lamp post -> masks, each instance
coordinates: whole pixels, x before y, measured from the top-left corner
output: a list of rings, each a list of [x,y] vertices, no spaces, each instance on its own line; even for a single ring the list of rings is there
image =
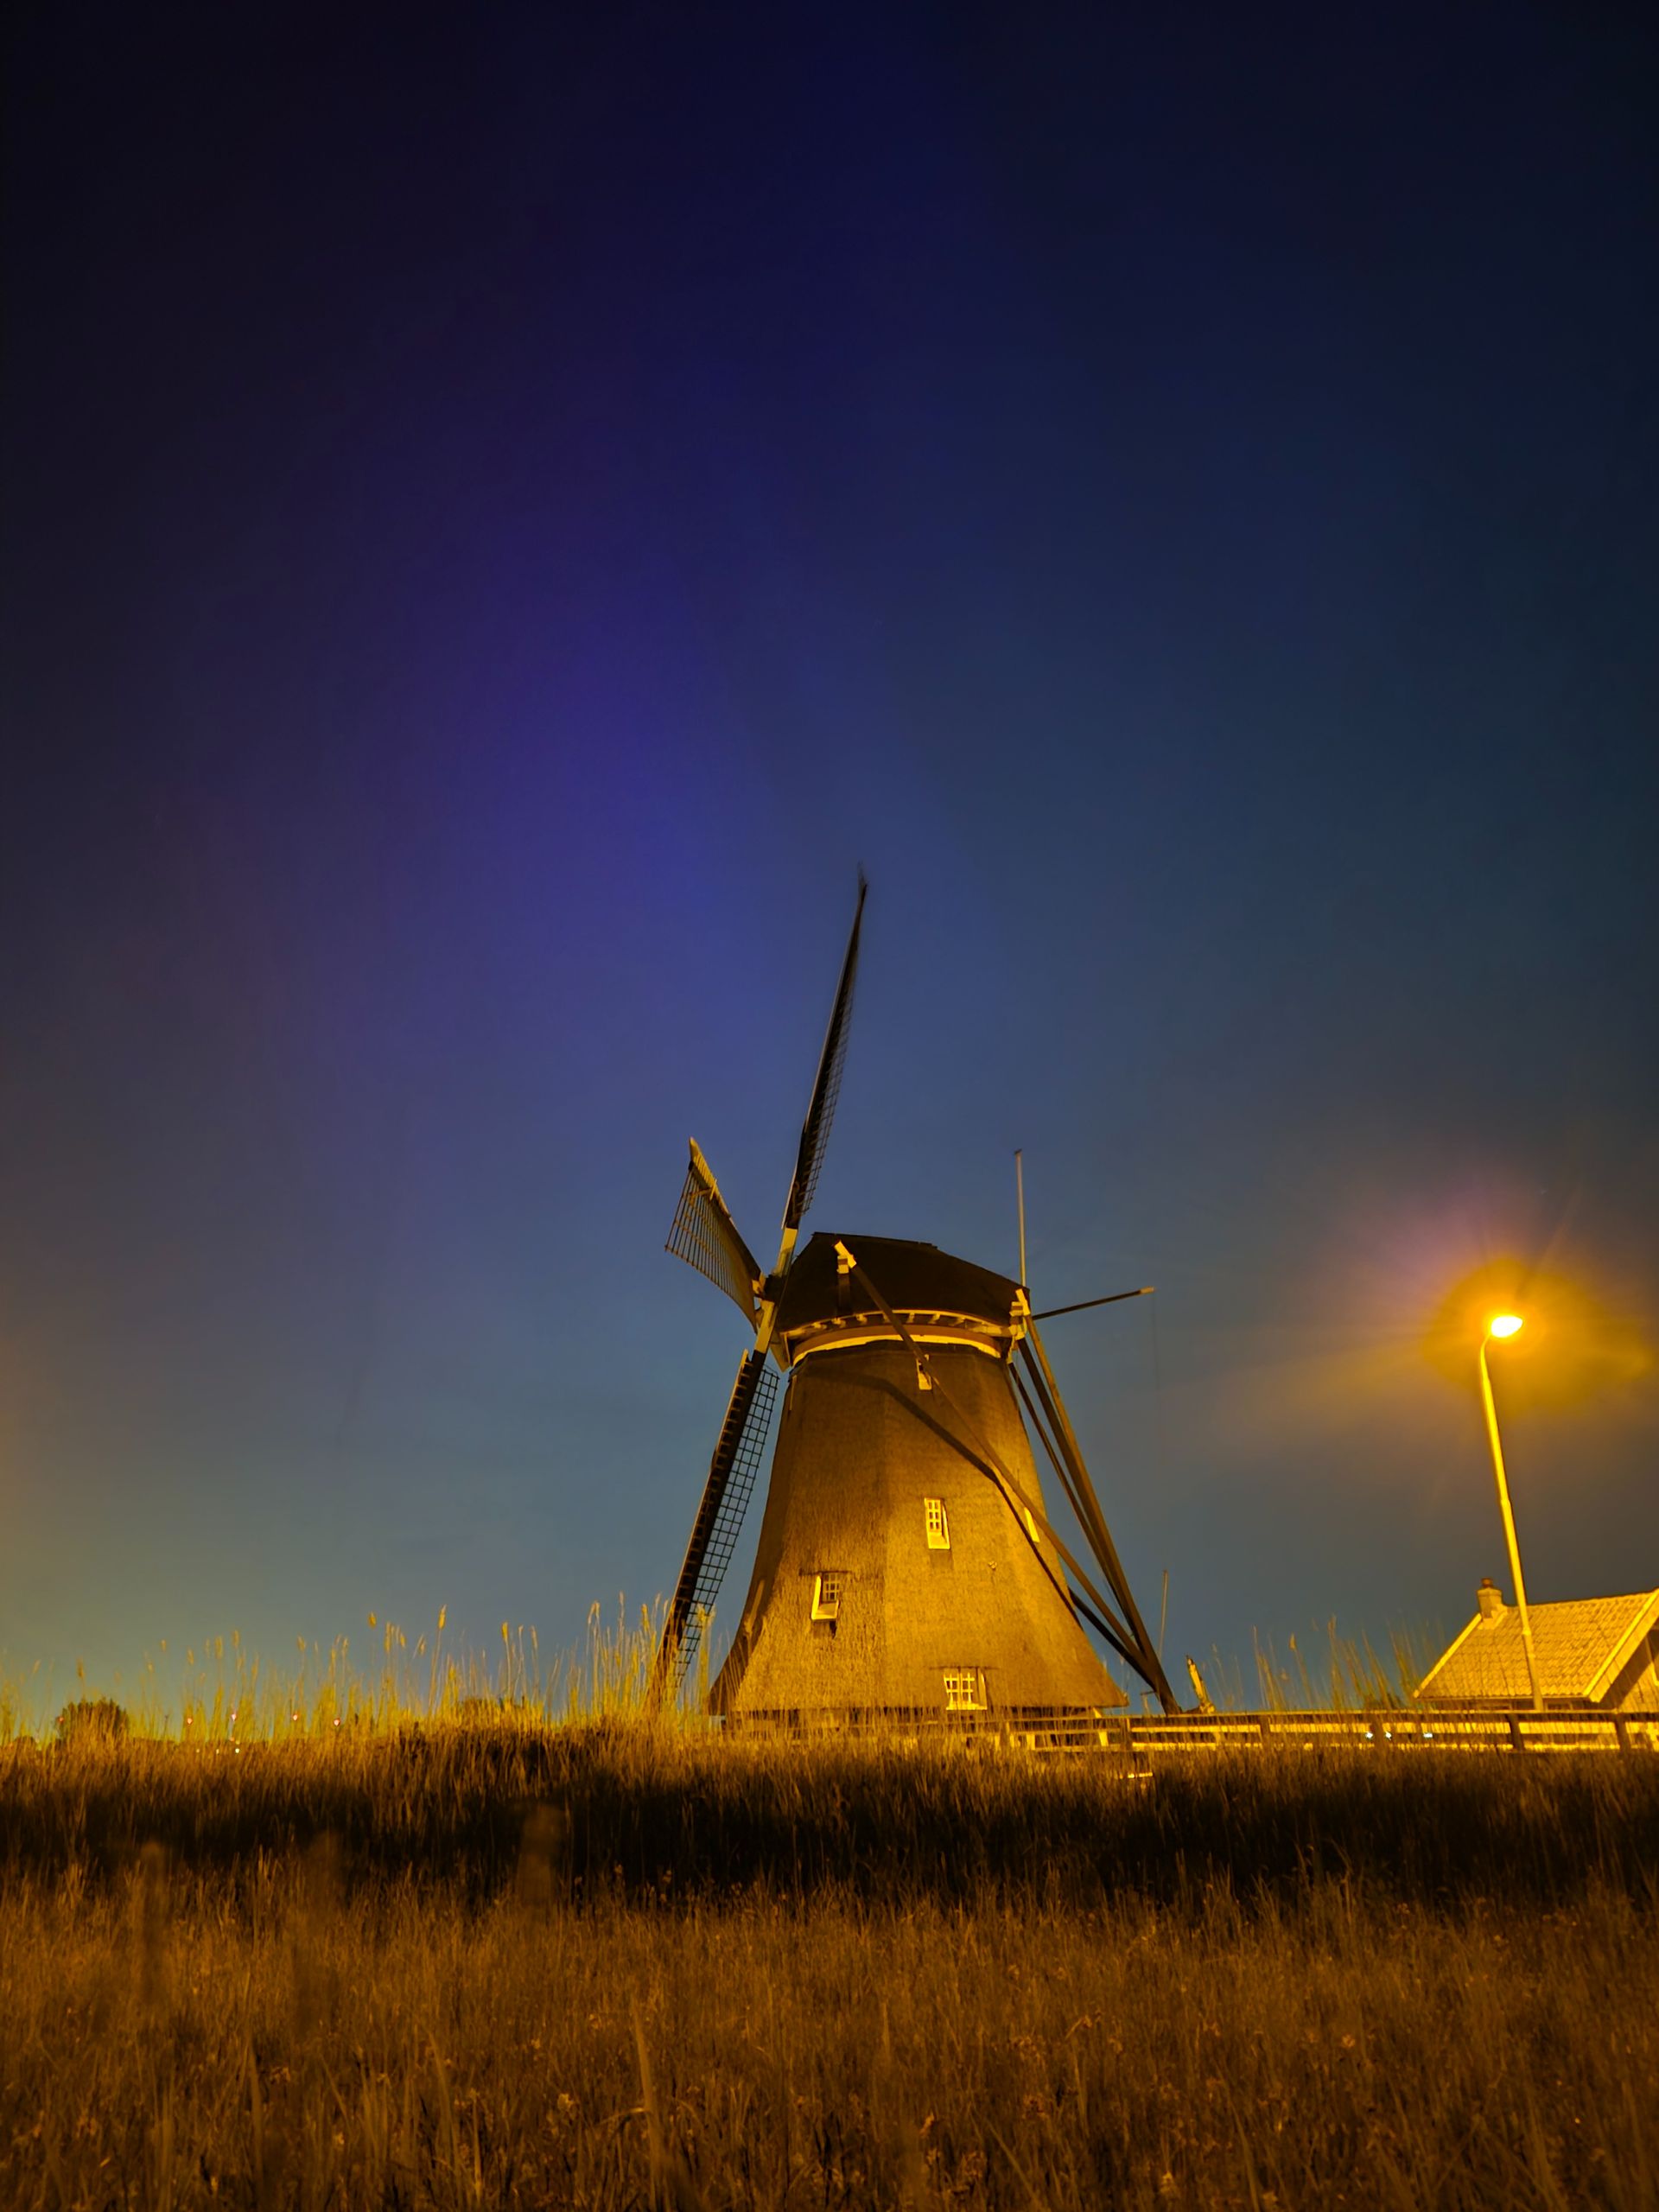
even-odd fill
[[[1501,1341],[1515,1337],[1524,1325],[1519,1316],[1504,1313],[1491,1319],[1481,1340],[1478,1362],[1484,1413],[1493,1464],[1498,1498],[1514,1582],[1534,1711],[1542,1713],[1543,1706],[1515,1523],[1510,1503],[1492,1389],[1487,1363],[1487,1345],[1494,1338]]]

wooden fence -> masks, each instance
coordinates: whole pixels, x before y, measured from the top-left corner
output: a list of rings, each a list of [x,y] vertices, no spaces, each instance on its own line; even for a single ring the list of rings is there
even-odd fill
[[[1285,1751],[1338,1750],[1410,1754],[1452,1751],[1554,1752],[1659,1751],[1659,1711],[1613,1712],[1427,1707],[1415,1710],[1334,1711],[1191,1713],[1137,1717],[1119,1722],[1140,1762],[1152,1763],[1177,1755],[1254,1751],[1268,1745]]]

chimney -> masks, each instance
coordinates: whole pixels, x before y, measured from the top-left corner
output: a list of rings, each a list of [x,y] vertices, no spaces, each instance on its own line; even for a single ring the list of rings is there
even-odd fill
[[[1502,1592],[1489,1577],[1483,1579],[1477,1590],[1477,1599],[1481,1618],[1490,1620],[1499,1617],[1507,1610]]]

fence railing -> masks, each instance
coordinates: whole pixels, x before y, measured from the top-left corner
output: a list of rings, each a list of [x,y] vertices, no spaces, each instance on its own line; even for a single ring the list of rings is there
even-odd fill
[[[1407,1753],[1475,1750],[1557,1752],[1659,1751],[1659,1710],[1618,1713],[1427,1706],[1412,1709],[1196,1713],[1135,1717],[1116,1725],[1128,1729],[1130,1748],[1147,1759],[1215,1751],[1249,1751],[1268,1745],[1284,1751],[1351,1749]]]

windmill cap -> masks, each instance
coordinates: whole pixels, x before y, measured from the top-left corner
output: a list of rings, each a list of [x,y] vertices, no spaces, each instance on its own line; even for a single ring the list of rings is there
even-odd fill
[[[788,1274],[777,1324],[785,1335],[863,1309],[868,1300],[836,1268],[836,1244],[844,1244],[890,1308],[903,1314],[943,1313],[982,1320],[999,1329],[1008,1325],[1019,1289],[1014,1281],[949,1254],[931,1243],[840,1232],[815,1234],[796,1256]]]

